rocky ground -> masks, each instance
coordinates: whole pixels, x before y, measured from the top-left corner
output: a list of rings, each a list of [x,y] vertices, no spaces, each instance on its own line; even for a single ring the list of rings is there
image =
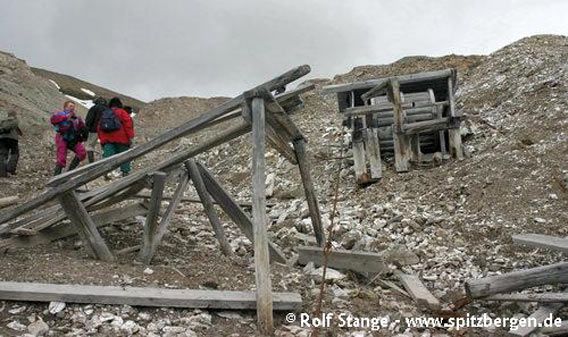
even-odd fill
[[[443,303],[450,304],[464,296],[463,284],[468,279],[563,261],[561,254],[512,245],[511,234],[538,233],[567,236],[568,207],[568,81],[568,38],[560,36],[535,36],[521,40],[487,56],[448,56],[440,58],[412,57],[384,66],[364,66],[330,80],[316,80],[317,90],[304,96],[305,108],[292,116],[307,137],[315,183],[326,228],[331,222],[333,187],[339,172],[339,202],[330,233],[334,247],[382,253],[392,269],[419,274],[426,285]],[[333,97],[320,96],[321,85],[451,67],[459,68],[458,106],[466,118],[462,132],[468,156],[462,161],[448,161],[436,167],[425,167],[397,175],[387,159],[383,180],[364,189],[355,187],[348,138],[342,128]],[[16,250],[0,257],[2,280],[220,289],[254,289],[253,247],[225,217],[224,225],[235,254],[232,258],[222,256],[201,206],[185,203],[176,216],[153,265],[148,267],[132,263],[134,254],[121,256],[118,262],[110,264],[90,260],[75,237],[47,246]],[[154,336],[250,336],[255,332],[254,313],[156,309],[95,305],[67,305],[61,310],[56,305],[0,302],[0,335],[10,336],[31,333],[51,335]],[[289,257],[293,257],[298,245],[313,244],[314,239],[296,168],[272,150],[267,155],[268,164],[270,237]],[[338,270],[327,286],[323,312],[350,312],[357,316],[387,316],[392,320],[410,316],[433,315],[386,285],[384,281],[399,284],[391,272],[376,279]],[[250,140],[244,136],[198,157],[239,200],[250,200]],[[140,118],[140,138],[148,137],[185,119],[179,109],[188,108],[187,116],[219,103],[190,98],[150,102]],[[276,290],[301,292],[304,302],[303,312],[312,312],[320,281],[315,269],[308,267],[273,265],[273,285]],[[364,329],[327,329],[324,336],[503,336],[505,331],[476,329],[457,331],[438,329],[407,329],[402,325],[374,332]],[[40,189],[48,176],[48,155],[35,165],[32,156],[24,155],[21,173],[16,181],[2,181],[1,196],[18,193],[25,197]],[[140,239],[142,218],[106,227],[103,234],[115,249],[135,245]],[[493,304],[475,302],[458,311],[462,314],[489,313],[498,317],[527,316],[535,310],[535,304]],[[216,129],[187,138],[156,153],[154,157],[136,162],[138,167],[192,144],[226,127],[220,124]],[[285,322],[284,314],[277,314],[277,336],[308,336],[310,331]]]

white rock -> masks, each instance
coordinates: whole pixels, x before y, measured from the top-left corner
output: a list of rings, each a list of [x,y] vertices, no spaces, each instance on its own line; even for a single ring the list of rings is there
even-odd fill
[[[66,305],[66,303],[65,302],[61,302],[53,301],[54,302],[50,302],[48,308],[49,312],[54,315],[60,312],[65,309]]]
[[[340,280],[345,279],[346,275],[336,270],[331,268],[327,268],[326,273],[326,280]],[[315,276],[320,278],[323,277],[323,266],[318,268],[310,271],[310,275]]]
[[[150,268],[145,268],[147,269],[144,269],[143,273],[147,275],[151,275],[155,272]]]
[[[13,321],[9,323],[6,326],[11,329],[17,331],[23,331],[27,329],[26,325],[21,324],[19,321]]]
[[[45,323],[42,319],[39,319],[35,321],[28,325],[27,329],[30,333],[31,335],[36,336],[43,336],[49,332],[49,325]]]

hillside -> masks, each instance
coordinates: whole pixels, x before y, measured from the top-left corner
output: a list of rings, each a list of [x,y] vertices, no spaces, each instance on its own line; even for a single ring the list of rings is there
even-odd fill
[[[537,233],[568,237],[568,66],[568,36],[539,35],[525,38],[485,56],[407,57],[391,64],[359,66],[332,79],[314,80],[316,90],[303,96],[305,108],[291,116],[307,137],[314,183],[318,193],[323,221],[326,226],[331,223],[334,185],[339,172],[339,201],[331,234],[334,248],[382,252],[391,269],[419,275],[433,294],[447,305],[463,297],[465,280],[563,261],[562,254],[514,245],[511,240],[512,234]],[[365,188],[358,188],[354,182],[348,137],[342,127],[334,98],[321,95],[321,86],[396,74],[442,69],[455,66],[459,71],[458,108],[464,113],[465,121],[462,132],[467,155],[463,161],[449,161],[440,166],[416,169],[404,174],[396,174],[390,162],[386,163],[382,181]],[[133,254],[120,256],[119,263],[106,263],[90,260],[75,239],[70,238],[49,246],[18,249],[3,256],[1,260],[12,267],[0,269],[1,280],[68,282],[121,285],[252,290],[254,283],[253,252],[251,244],[224,215],[222,220],[235,256],[229,259],[221,254],[207,219],[200,205],[185,204],[174,217],[151,272],[145,272],[145,266],[132,264]],[[219,336],[219,331],[228,336],[249,336],[255,329],[254,316],[248,312],[227,314],[210,311],[170,310],[94,305],[70,305],[57,316],[44,315],[50,326],[77,336],[89,334],[128,335],[133,331],[139,335],[160,335]],[[313,244],[313,236],[297,169],[271,149],[267,156],[271,195],[269,237],[290,257],[297,253],[297,246]],[[344,271],[329,285],[323,312],[350,312],[359,317],[387,316],[392,320],[412,316],[432,315],[388,285],[398,281],[390,271],[375,280]],[[197,158],[213,171],[237,200],[250,200],[251,145],[248,134],[201,155]],[[223,102],[226,98],[165,98],[146,104],[139,115],[140,141],[173,127]],[[301,267],[273,265],[273,289],[301,292],[304,303],[303,311],[312,312],[320,279]],[[394,326],[375,335],[406,337],[441,336],[505,336],[505,330],[467,329],[459,332],[443,329],[408,329]],[[459,313],[488,313],[498,317],[525,317],[535,311],[535,304],[473,302]],[[139,219],[105,228],[103,234],[116,249],[137,245],[143,231]],[[165,158],[227,127],[220,124],[211,130],[188,137],[135,163],[137,167]],[[31,313],[42,315],[45,305],[31,304],[20,312],[17,304],[10,305],[10,311],[0,312],[0,319],[25,322]],[[310,331],[284,323],[284,316],[277,316],[278,336],[294,337],[307,336]],[[24,176],[9,191],[24,194],[32,189],[23,181],[33,176],[38,186],[46,179],[33,170],[24,168]],[[332,328],[329,336],[371,336],[352,330]],[[57,93],[42,84],[41,88],[57,97]],[[558,316],[566,321],[568,313],[560,312]],[[192,187],[187,195],[196,196]],[[0,82],[2,93],[6,82]]]

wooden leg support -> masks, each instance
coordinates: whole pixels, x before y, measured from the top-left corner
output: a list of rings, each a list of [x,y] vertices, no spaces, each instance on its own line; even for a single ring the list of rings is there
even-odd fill
[[[106,261],[113,261],[115,258],[98,231],[96,225],[79,199],[74,191],[69,191],[60,195],[59,198],[61,205],[71,222],[78,226],[78,231],[88,251],[96,258]]]
[[[382,178],[382,168],[381,155],[377,128],[367,128],[367,151],[369,158],[370,165],[371,179],[377,180]]]
[[[456,159],[461,160],[463,159],[463,154],[461,137],[460,130],[459,128],[452,128],[448,130],[449,137],[449,141],[450,153],[452,157]]]
[[[151,259],[151,245],[154,240],[157,227],[158,218],[160,213],[162,199],[167,175],[162,172],[156,172],[153,176],[152,191],[149,206],[149,212],[144,225],[143,240],[142,248],[138,257],[141,262],[149,263]]]
[[[207,191],[197,165],[194,160],[188,160],[186,164],[189,174],[206,213],[213,228],[215,234],[218,240],[224,255],[228,256],[232,256],[232,250],[226,238],[222,224],[214,208],[214,205],[210,195]]]
[[[305,149],[305,139],[298,139],[293,142],[300,173],[309,210],[312,224],[317,243],[321,248],[325,243],[325,236],[320,213],[319,205],[311,176],[309,160],[307,157]]]

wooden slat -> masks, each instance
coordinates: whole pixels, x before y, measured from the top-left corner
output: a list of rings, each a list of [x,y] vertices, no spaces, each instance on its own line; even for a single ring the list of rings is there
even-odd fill
[[[251,220],[242,209],[234,200],[232,196],[226,192],[224,188],[216,181],[211,173],[201,163],[197,163],[204,182],[209,193],[217,202],[224,211],[241,230],[243,233],[249,240],[254,241],[253,232],[253,225]],[[283,254],[273,243],[269,242],[270,258],[274,261],[286,264],[287,260]]]
[[[367,147],[367,152],[369,159],[370,167],[371,179],[378,179],[382,178],[382,165],[381,158],[380,145],[378,137],[378,132],[376,128],[367,128],[367,137],[366,141]]]
[[[69,285],[33,283],[6,282],[0,282],[0,299],[4,300],[19,301],[44,302],[58,301],[58,302],[119,305],[125,305],[149,307],[167,307],[238,310],[252,310],[256,308],[255,292],[251,291],[196,290],[192,289],[171,289],[107,286]],[[302,305],[301,295],[295,293],[274,293],[274,310],[293,311],[300,309]]]
[[[338,250],[334,249],[331,252],[328,258],[328,266],[335,269],[349,270],[365,274],[368,273],[381,273],[389,270],[383,259],[379,254],[367,252],[357,251]],[[314,247],[302,246],[298,248],[298,263],[302,265],[312,262],[317,266],[321,266],[323,263],[323,251],[321,247]]]
[[[564,292],[559,293],[543,293],[521,294],[520,293],[514,294],[500,294],[494,295],[487,297],[481,299],[487,301],[512,302],[528,302],[551,303],[568,303],[568,293]]]
[[[441,310],[441,304],[439,300],[433,296],[429,290],[425,286],[418,277],[417,275],[411,275],[399,272],[397,275],[406,290],[413,299],[420,305],[422,305],[434,311]]]
[[[568,239],[548,235],[536,234],[523,234],[521,235],[513,235],[512,239],[514,243],[519,244],[527,245],[532,247],[543,248],[553,250],[560,251],[564,253],[568,253]]]
[[[296,139],[293,143],[301,177],[307,202],[313,229],[318,245],[322,247],[325,243],[325,237],[317,195],[311,176],[311,166],[306,152],[304,139]]]
[[[404,124],[402,128],[402,132],[407,135],[410,135],[427,132],[431,132],[446,129],[448,128],[448,119],[444,117],[444,118],[417,122]]]

